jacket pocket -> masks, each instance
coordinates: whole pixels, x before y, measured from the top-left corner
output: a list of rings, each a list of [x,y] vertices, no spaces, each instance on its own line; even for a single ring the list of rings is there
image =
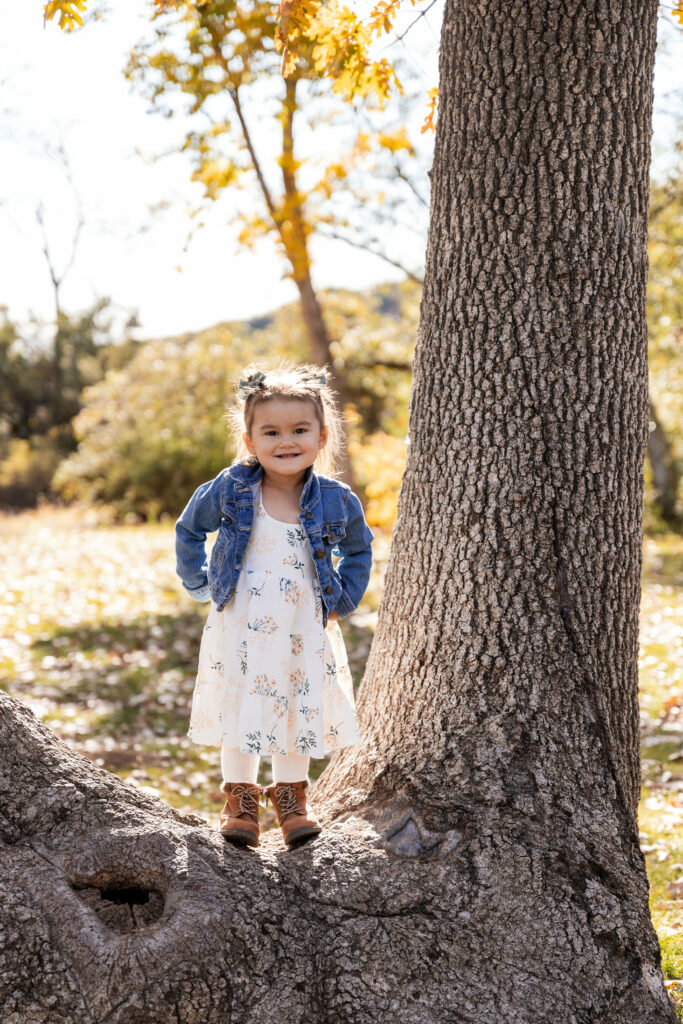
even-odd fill
[[[345,536],[346,530],[346,521],[339,521],[337,522],[331,522],[323,524],[322,535],[323,541],[328,544],[334,546]]]

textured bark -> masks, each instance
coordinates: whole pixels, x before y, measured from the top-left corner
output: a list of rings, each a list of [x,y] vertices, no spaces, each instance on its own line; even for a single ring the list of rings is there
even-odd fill
[[[110,1024],[372,1024],[499,1024],[655,1024],[677,1020],[665,993],[636,821],[639,775],[636,663],[641,554],[642,473],[648,422],[645,314],[647,196],[656,12],[655,0],[511,0],[447,0],[442,37],[440,110],[432,183],[432,219],[411,406],[410,448],[379,621],[358,703],[364,743],[337,754],[311,793],[326,829],[304,848],[286,853],[276,832],[256,851],[236,851],[203,825],[134,790],[66,749],[18,702],[0,697],[1,979],[4,1024],[106,1022]]]

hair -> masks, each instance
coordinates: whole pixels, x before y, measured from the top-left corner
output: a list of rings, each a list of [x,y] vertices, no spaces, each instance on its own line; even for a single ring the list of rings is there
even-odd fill
[[[306,400],[311,402],[321,428],[328,427],[328,438],[325,446],[320,449],[313,465],[314,471],[329,476],[336,475],[339,457],[344,443],[343,421],[333,392],[329,384],[309,383],[304,378],[325,373],[329,376],[329,369],[312,364],[297,364],[283,359],[270,368],[249,364],[241,376],[248,378],[257,371],[264,373],[266,378],[246,396],[236,388],[236,398],[234,406],[228,409],[226,414],[231,432],[235,441],[236,461],[251,465],[258,465],[258,459],[249,452],[242,438],[243,433],[251,433],[255,409],[260,405],[275,397],[294,400]]]

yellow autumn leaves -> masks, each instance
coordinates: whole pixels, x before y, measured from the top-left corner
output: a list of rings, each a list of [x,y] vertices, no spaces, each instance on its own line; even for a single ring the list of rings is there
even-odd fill
[[[85,12],[87,5],[87,0],[49,0],[44,7],[44,23],[59,16],[59,24],[62,29],[70,32],[78,25],[82,25],[82,19],[79,12]]]
[[[403,93],[402,86],[391,63],[384,58],[371,59],[370,50],[372,39],[391,32],[403,0],[378,0],[367,18],[361,19],[348,7],[334,0],[323,3],[319,0],[281,0],[278,10],[278,21],[275,36],[276,51],[282,54],[281,73],[285,79],[292,75],[300,59],[296,46],[300,42],[313,43],[312,53],[314,70],[319,76],[330,78],[334,91],[346,99],[375,96],[380,109],[388,101],[394,88]],[[59,26],[69,32],[82,23],[81,13],[86,10],[88,0],[50,0],[44,6],[44,22],[59,16]],[[421,131],[434,130],[439,90],[435,87],[427,91],[428,106]],[[683,0],[677,0],[671,11],[672,16],[683,27]],[[158,10],[176,6],[179,0],[154,0]],[[420,0],[408,0],[414,8]]]
[[[360,20],[348,7],[333,0],[322,5],[319,0],[282,0],[279,7],[279,17],[275,40],[276,50],[283,54],[282,73],[285,78],[292,74],[300,59],[297,47],[298,41],[305,41],[312,49],[313,68],[318,75],[331,79],[333,90],[346,98],[356,95],[368,98],[373,91],[381,108],[390,97],[393,86],[402,92],[402,87],[390,63],[385,59],[373,60],[370,56],[371,37],[382,30],[381,25],[390,23],[388,11],[398,8],[398,0],[383,1],[374,8],[366,22]]]
[[[394,89],[403,94],[403,88],[391,63],[385,57],[373,58],[370,52],[373,39],[391,31],[404,0],[379,0],[366,18],[361,19],[347,6],[334,0],[322,4],[320,0],[281,0],[278,9],[278,19],[274,42],[276,51],[282,54],[281,72],[284,78],[291,76],[300,60],[300,50],[304,49],[312,56],[313,70],[317,75],[330,79],[333,91],[345,99],[373,97],[381,109],[389,99]],[[70,31],[82,22],[81,13],[86,10],[88,0],[49,0],[44,9],[44,21],[58,18],[61,28]],[[423,130],[434,127],[436,89],[429,90],[429,106]],[[178,6],[178,0],[155,0],[157,11]],[[408,0],[412,6],[419,5],[419,0]],[[205,6],[196,2],[195,7]]]

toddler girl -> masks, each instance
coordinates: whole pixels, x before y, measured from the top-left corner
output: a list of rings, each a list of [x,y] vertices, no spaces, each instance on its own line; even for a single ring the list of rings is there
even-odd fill
[[[196,490],[176,523],[177,571],[187,592],[198,601],[212,600],[202,638],[188,734],[198,744],[221,746],[222,790],[226,797],[219,829],[228,840],[253,846],[259,843],[258,802],[264,790],[257,784],[260,755],[272,756],[273,784],[264,791],[274,805],[288,847],[321,831],[306,798],[310,757],[322,758],[335,749],[359,743],[352,681],[338,619],[356,609],[365,591],[370,574],[372,533],[365,520],[359,500],[346,484],[332,478],[335,455],[341,443],[341,420],[323,369],[308,365],[282,364],[266,372],[252,367],[239,382],[236,406],[231,417],[238,447],[236,462]],[[205,549],[206,534],[219,530],[208,564]]]

